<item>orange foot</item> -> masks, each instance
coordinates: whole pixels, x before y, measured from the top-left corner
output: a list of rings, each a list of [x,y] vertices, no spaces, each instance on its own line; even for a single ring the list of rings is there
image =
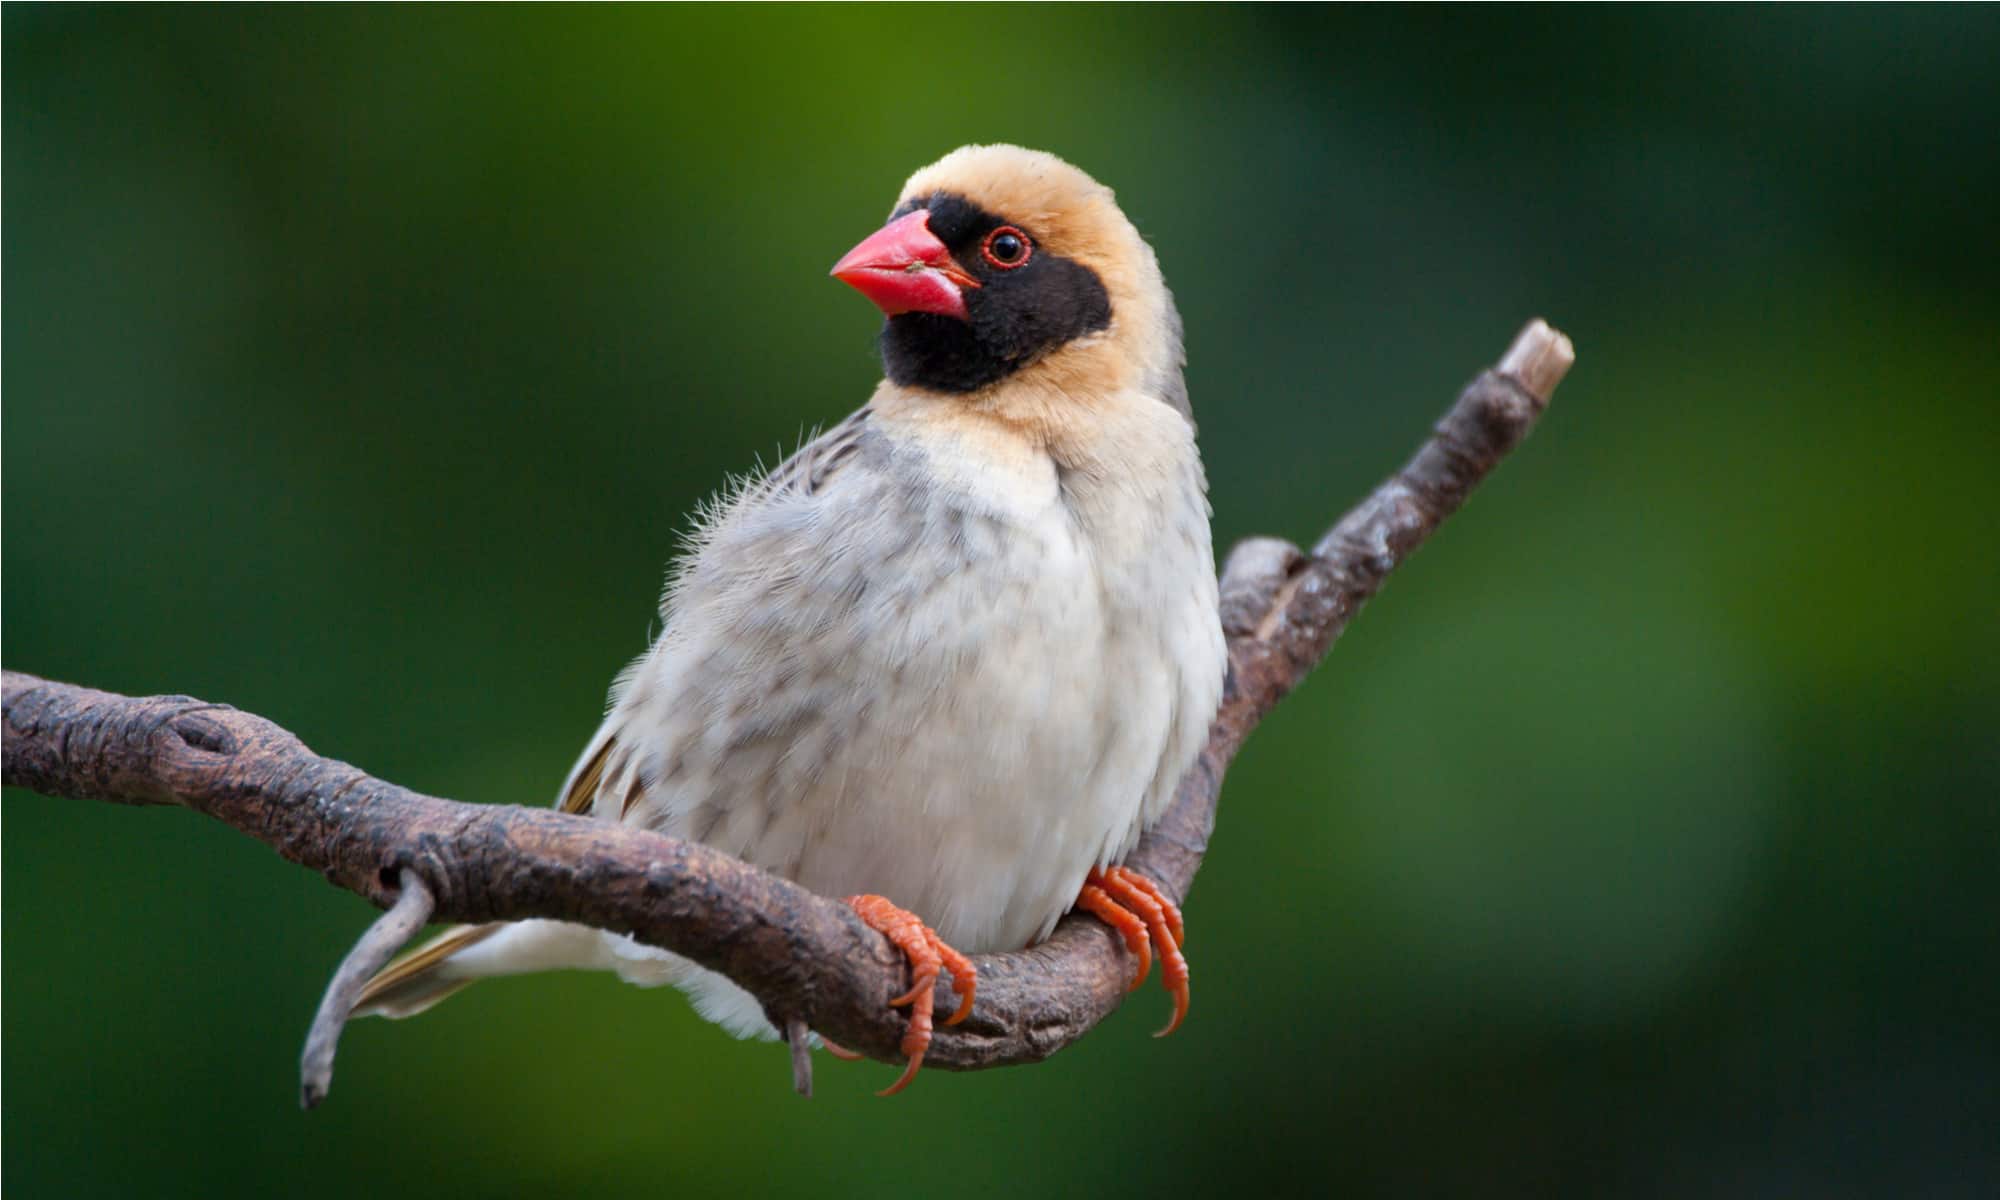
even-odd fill
[[[966,1019],[973,1007],[977,975],[970,960],[946,944],[919,918],[878,895],[856,895],[844,900],[870,927],[884,934],[910,961],[913,984],[909,991],[889,1002],[895,1006],[911,1005],[909,1026],[900,1046],[908,1061],[901,1078],[877,1095],[887,1096],[899,1092],[915,1078],[932,1038],[936,982],[941,968],[949,968],[959,1005],[945,1023],[952,1026]],[[839,1058],[860,1057],[821,1038],[824,1045]]]
[[[1181,911],[1149,877],[1121,865],[1105,869],[1093,869],[1079,895],[1077,907],[1099,917],[1124,937],[1128,949],[1139,961],[1130,989],[1136,990],[1149,973],[1153,948],[1157,948],[1162,964],[1162,982],[1174,999],[1174,1014],[1168,1025],[1154,1034],[1157,1038],[1173,1032],[1184,1020],[1190,1004],[1188,964],[1179,950],[1185,938]]]

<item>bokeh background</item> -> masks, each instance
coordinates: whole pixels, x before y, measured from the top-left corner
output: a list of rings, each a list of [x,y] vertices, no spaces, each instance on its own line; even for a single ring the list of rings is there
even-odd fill
[[[1331,1186],[1346,1194],[1990,1195],[2000,1188],[2000,552],[2000,238],[2000,19],[1992,8],[1642,10],[6,8],[4,20],[4,653],[7,666],[130,693],[181,691],[259,711],[373,773],[452,798],[545,803],[594,725],[608,679],[647,642],[664,565],[687,512],[724,477],[856,407],[876,377],[873,310],[824,272],[886,213],[905,174],[963,141],[1013,140],[1058,151],[1110,183],[1158,250],[1183,310],[1220,546],[1259,531],[1308,539],[1403,457],[1461,385],[1537,313],[1574,336],[1581,359],[1539,432],[1360,619],[1323,669],[1256,735],[1228,781],[1217,839],[1189,906],[1197,1003],[1183,1033],[1152,1042],[1166,1003],[1153,988],[1050,1064],[964,1077],[931,1072],[901,1101],[874,1100],[889,1067],[822,1063],[817,1100],[792,1097],[782,1048],[728,1041],[671,995],[574,975],[486,984],[417,1021],[354,1026],[327,1106],[297,1111],[295,1054],[323,984],[371,910],[235,833],[186,813],[5,797],[4,1168],[11,1195],[30,1196],[837,1194],[949,1186],[956,1195],[1150,1195]]]

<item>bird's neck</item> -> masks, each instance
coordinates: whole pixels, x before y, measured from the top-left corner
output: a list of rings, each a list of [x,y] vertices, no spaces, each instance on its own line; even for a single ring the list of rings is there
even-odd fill
[[[1134,389],[1084,399],[1065,394],[1059,397],[1018,387],[979,401],[899,388],[886,382],[870,404],[885,431],[893,429],[922,447],[941,481],[968,493],[996,491],[1026,499],[1035,492],[1071,507],[1087,523],[1113,519],[1115,510],[1181,503],[1190,494],[1198,504],[1205,490],[1191,423],[1166,400]]]

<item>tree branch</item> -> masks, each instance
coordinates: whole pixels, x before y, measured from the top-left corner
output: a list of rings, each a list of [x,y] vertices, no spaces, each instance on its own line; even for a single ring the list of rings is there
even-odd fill
[[[328,1093],[339,1037],[368,980],[429,920],[435,902],[422,877],[406,869],[400,874],[400,895],[386,913],[358,940],[334,975],[310,1028],[301,1057],[301,1105],[313,1109]]]
[[[887,1002],[907,988],[905,960],[846,907],[698,843],[545,809],[459,803],[415,793],[313,753],[289,732],[258,716],[184,697],[124,697],[8,671],[4,678],[4,782],[52,795],[133,804],[181,804],[231,825],[381,907],[398,901],[405,871],[429,889],[436,919],[467,922],[553,918],[624,933],[726,974],[758,997],[776,1028],[794,1032],[803,1024],[884,1062],[897,1062],[906,1016]],[[1279,539],[1251,538],[1231,551],[1222,576],[1222,617],[1231,669],[1207,743],[1163,818],[1126,861],[1184,899],[1205,851],[1225,770],[1250,730],[1314,667],[1357,610],[1529,431],[1574,359],[1568,339],[1536,319],[1523,330],[1502,360],[1470,383],[1410,462],[1337,523],[1308,555]],[[1046,942],[1021,952],[978,957],[978,1006],[964,1025],[938,1028],[925,1065],[965,1070],[1042,1060],[1078,1038],[1121,1003],[1133,964],[1120,939],[1094,917],[1070,914]]]

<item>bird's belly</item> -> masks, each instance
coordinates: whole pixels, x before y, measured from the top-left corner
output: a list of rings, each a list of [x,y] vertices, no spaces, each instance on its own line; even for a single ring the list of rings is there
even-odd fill
[[[1070,906],[1091,866],[1129,845],[1168,738],[1176,673],[1163,635],[1106,600],[1095,561],[1064,534],[1050,530],[1043,539],[1013,538],[1017,559],[954,575],[868,637],[819,643],[786,683],[744,688],[773,737],[697,735],[678,785],[667,789],[656,827],[724,849],[827,896],[877,893],[917,914],[966,953],[1017,950],[1040,938]]]
[[[1115,833],[1135,825],[1145,785],[1158,765],[1158,738],[1137,735],[1134,717],[1117,703],[1134,664],[1117,662],[1121,640],[1110,635],[1096,590],[1052,585],[1031,590],[1009,619],[989,623],[975,645],[938,643],[931,663],[941,682],[930,689],[893,689],[876,699],[865,726],[816,772],[788,816],[798,827],[804,851],[788,866],[798,882],[825,895],[876,893],[918,913],[950,943],[972,953],[1020,949],[1041,936],[1073,901],[1086,873]]]
[[[1141,506],[1110,540],[1057,504],[1009,519],[967,517],[947,524],[925,562],[886,562],[837,541],[814,551],[813,602],[688,605],[624,692],[613,721],[634,757],[632,801],[622,781],[607,794],[625,819],[708,844],[830,896],[876,893],[914,912],[966,953],[1016,950],[1042,938],[1072,904],[1091,866],[1121,858],[1137,839],[1143,817],[1156,816],[1212,714],[1222,675],[1214,580],[1197,488],[1184,506]],[[853,561],[852,579],[834,571]]]

